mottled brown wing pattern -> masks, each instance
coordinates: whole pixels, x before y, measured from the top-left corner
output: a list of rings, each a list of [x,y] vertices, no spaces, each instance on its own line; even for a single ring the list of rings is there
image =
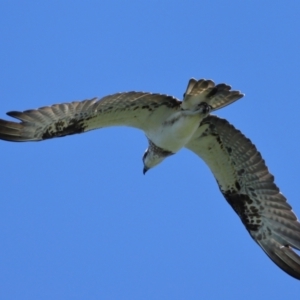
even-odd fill
[[[214,116],[208,116],[201,124],[193,139],[186,147],[194,152],[206,162],[212,171],[225,198],[239,216],[248,231],[252,237],[262,248],[269,257],[283,270],[295,278],[300,279],[300,257],[291,248],[300,249],[300,224],[297,219],[286,199],[280,192],[274,181],[274,177],[269,172],[261,155],[249,139],[225,120]]]
[[[188,83],[186,91],[184,94],[183,106],[191,106],[197,102],[206,102],[211,106],[213,111],[224,107],[238,100],[244,96],[240,91],[232,91],[230,86],[223,83],[215,85],[215,84],[212,80],[208,80],[202,79],[198,80],[191,78]]]
[[[181,102],[173,97],[165,95],[139,92],[129,92],[125,93],[119,93],[107,96],[101,99],[95,98],[79,102],[77,101],[69,103],[57,104],[32,110],[27,110],[23,112],[11,111],[6,114],[10,116],[19,119],[20,123],[0,119],[0,139],[11,141],[37,141],[79,133],[85,132],[94,129],[111,126],[129,126],[138,128],[145,131],[149,128],[159,126],[161,121],[168,117],[171,113],[179,109]]]

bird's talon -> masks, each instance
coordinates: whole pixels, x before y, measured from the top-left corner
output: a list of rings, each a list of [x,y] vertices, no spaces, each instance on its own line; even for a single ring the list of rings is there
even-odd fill
[[[212,107],[208,104],[206,102],[202,102],[199,104],[199,108],[200,107],[202,108],[202,112],[206,114],[210,113],[210,112],[212,109]]]

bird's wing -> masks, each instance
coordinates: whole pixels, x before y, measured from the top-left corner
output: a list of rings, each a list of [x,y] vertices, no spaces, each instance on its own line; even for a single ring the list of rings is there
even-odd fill
[[[212,171],[216,179],[222,193],[227,201],[238,215],[252,237],[272,260],[283,270],[295,278],[300,279],[300,258],[292,248],[300,250],[300,224],[297,219],[286,199],[280,192],[274,181],[274,176],[270,174],[261,155],[249,139],[225,120],[214,116],[208,116],[201,123],[197,131],[190,142],[185,146],[189,149],[194,152],[205,161]]]
[[[215,85],[215,84],[212,80],[208,80],[202,79],[198,80],[191,78],[188,83],[188,85],[185,94],[184,92],[183,108],[188,108],[198,103],[202,102],[206,102],[211,106],[213,111],[224,107],[236,101],[244,96],[240,91],[231,91],[231,86],[223,83]]]
[[[140,92],[128,92],[126,93],[119,93],[107,96],[101,99],[96,98],[79,102],[63,103],[32,110],[27,110],[23,112],[11,111],[6,114],[10,116],[19,119],[20,123],[8,121],[0,119],[0,139],[11,141],[38,141],[51,138],[85,132],[94,129],[111,126],[120,125],[135,127],[147,131],[149,127],[152,129],[160,125],[162,121],[175,111],[180,109],[181,102],[173,97],[165,95]]]

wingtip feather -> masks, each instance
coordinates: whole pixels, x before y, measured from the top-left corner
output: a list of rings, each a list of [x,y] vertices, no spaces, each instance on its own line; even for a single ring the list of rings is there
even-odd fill
[[[258,243],[265,252],[274,263],[285,272],[296,279],[300,280],[300,257],[291,247],[282,245],[273,239],[266,239],[268,240],[258,241]]]

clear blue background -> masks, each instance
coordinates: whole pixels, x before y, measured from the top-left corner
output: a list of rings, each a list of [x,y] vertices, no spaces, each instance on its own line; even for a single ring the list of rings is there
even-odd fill
[[[223,198],[208,167],[191,152],[183,150],[143,176],[141,156],[148,145],[143,133],[130,128],[111,128],[74,136],[37,143],[16,143],[0,142],[1,167],[0,176],[0,299],[298,299],[300,295],[300,283],[277,268],[252,240],[238,218]],[[225,82],[247,94],[245,98],[217,112],[219,116],[226,118],[254,142],[263,155],[279,186],[296,212],[300,215],[299,181],[300,177],[299,135],[300,1],[0,1],[0,118],[6,118],[5,111],[21,110],[131,90],[166,93],[181,98],[190,77],[213,79],[216,83]]]

